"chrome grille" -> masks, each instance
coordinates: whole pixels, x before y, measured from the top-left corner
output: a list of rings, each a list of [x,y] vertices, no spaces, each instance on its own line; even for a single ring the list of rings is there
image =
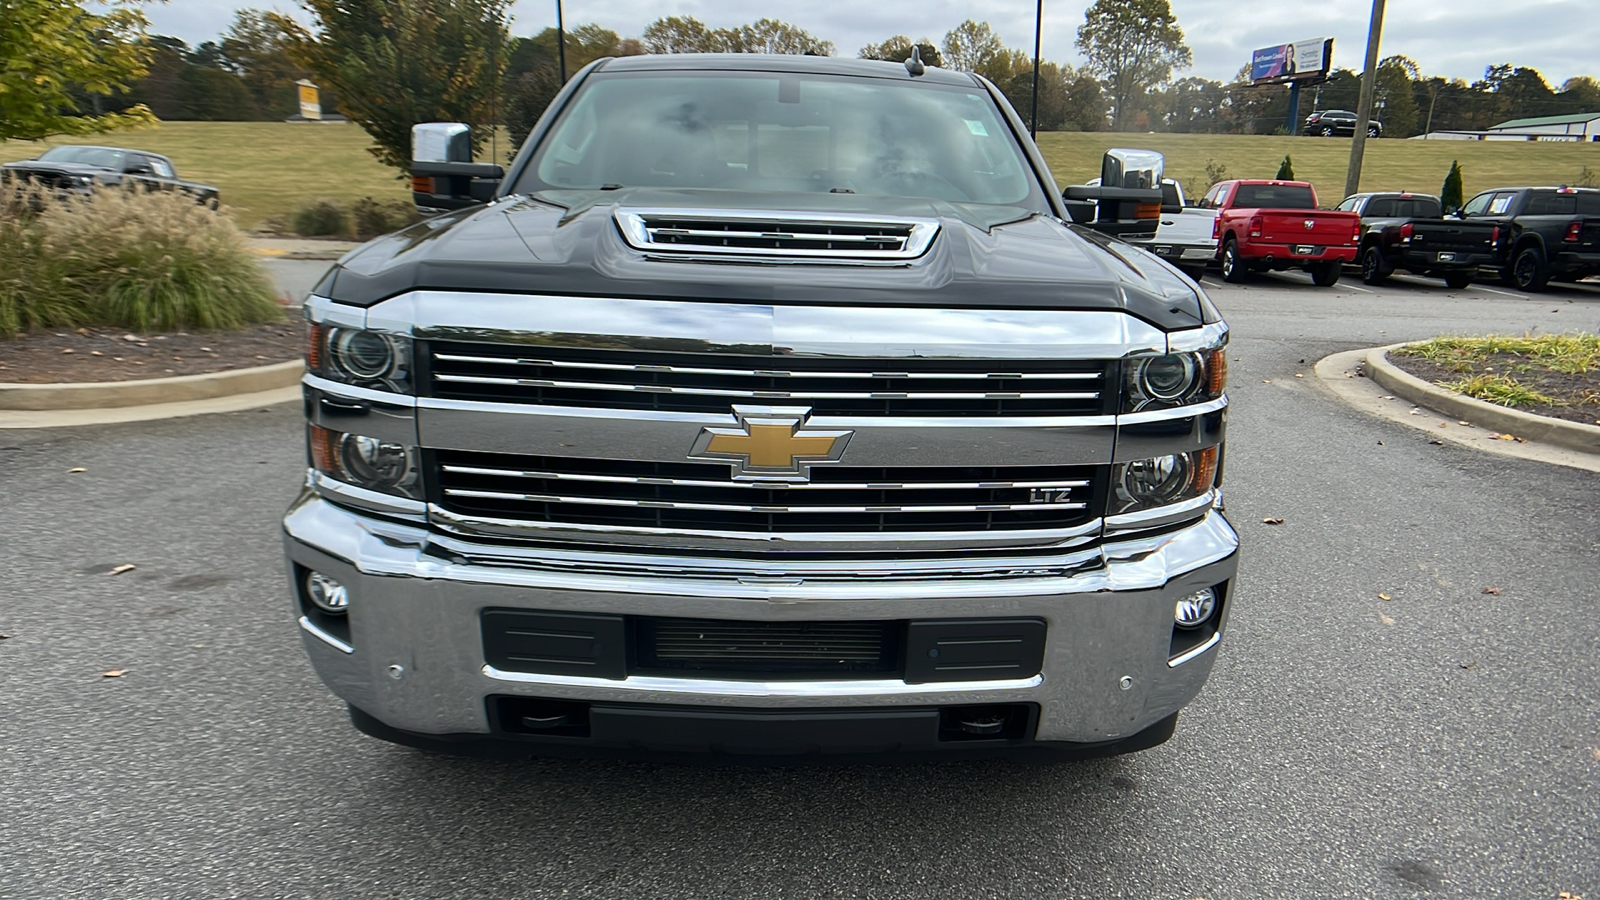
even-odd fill
[[[939,230],[938,220],[920,218],[887,218],[853,215],[821,216],[803,213],[741,213],[737,211],[623,210],[616,212],[616,220],[627,242],[636,249],[660,252],[850,260],[910,260],[923,254]]]
[[[868,621],[810,622],[767,622],[662,618],[636,619],[638,666],[642,669],[736,670],[751,673],[782,671],[796,667],[821,674],[828,671],[848,672],[887,671],[897,668],[900,623]]]
[[[439,398],[601,408],[726,413],[733,402],[804,404],[816,415],[907,416],[1080,416],[1107,413],[1104,397],[1108,362],[1093,360],[980,360],[909,358],[881,359],[726,355],[593,350],[434,341],[428,345],[431,394]]]
[[[1103,503],[1095,467],[1043,466],[993,467],[816,467],[808,484],[733,482],[729,465],[710,463],[667,463],[528,456],[440,450],[429,452],[431,502],[458,516],[565,525],[751,533],[859,533],[1057,529],[1086,523]]]

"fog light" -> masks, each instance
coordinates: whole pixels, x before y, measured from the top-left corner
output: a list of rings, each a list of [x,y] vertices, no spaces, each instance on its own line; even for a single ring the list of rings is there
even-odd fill
[[[312,571],[307,574],[305,582],[306,593],[313,605],[323,612],[337,615],[346,613],[349,601],[347,589],[340,583],[318,572]]]
[[[1175,605],[1175,623],[1178,627],[1191,629],[1200,627],[1211,618],[1216,608],[1216,591],[1209,587],[1179,599]]]

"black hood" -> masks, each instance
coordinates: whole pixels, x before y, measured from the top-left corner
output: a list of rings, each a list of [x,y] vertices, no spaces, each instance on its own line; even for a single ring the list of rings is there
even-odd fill
[[[555,191],[537,198],[510,197],[491,205],[438,216],[365,245],[339,261],[314,292],[340,303],[366,307],[405,292],[421,289],[503,293],[804,305],[1125,310],[1165,330],[1192,328],[1217,317],[1194,288],[1172,269],[1144,251],[1022,208],[836,194],[775,195],[703,190]],[[625,241],[613,217],[618,208],[763,210],[782,209],[821,215],[846,213],[939,219],[941,230],[922,257],[901,265],[712,259],[637,250]]]
[[[25,160],[10,163],[0,164],[0,168],[32,172],[65,175],[96,176],[111,173],[111,169],[79,163],[75,163],[33,160]]]

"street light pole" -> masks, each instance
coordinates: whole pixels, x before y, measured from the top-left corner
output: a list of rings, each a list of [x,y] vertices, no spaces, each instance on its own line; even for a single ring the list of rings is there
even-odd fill
[[[565,51],[564,21],[563,19],[562,0],[556,0],[558,23],[558,50],[561,84],[564,85],[567,79],[567,71]]]
[[[1385,0],[1373,0],[1366,55],[1356,122],[1353,131],[1353,137],[1344,196],[1348,197],[1358,192],[1368,129],[1373,105],[1378,57],[1385,4]]]
[[[1033,72],[1030,126],[1030,137],[1036,138],[1037,128],[1038,101],[1042,27],[1042,0],[1037,0],[1036,9],[1036,33],[1035,50],[1033,62]]]

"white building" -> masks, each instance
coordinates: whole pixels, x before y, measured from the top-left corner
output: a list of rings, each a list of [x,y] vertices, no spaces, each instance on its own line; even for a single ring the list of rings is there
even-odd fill
[[[1572,115],[1517,119],[1501,123],[1486,130],[1485,140],[1508,139],[1510,135],[1530,140],[1600,141],[1600,111]],[[1497,139],[1496,135],[1508,135]]]

